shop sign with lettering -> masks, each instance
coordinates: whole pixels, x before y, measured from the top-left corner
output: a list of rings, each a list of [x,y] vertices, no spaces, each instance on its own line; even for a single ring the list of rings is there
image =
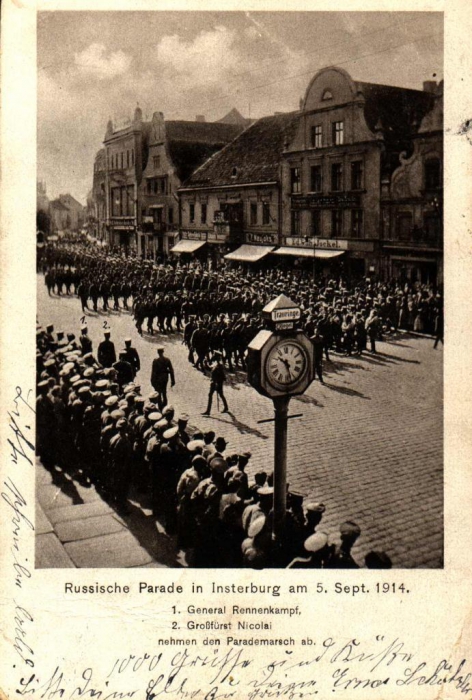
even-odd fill
[[[308,249],[326,249],[330,250],[334,249],[341,250],[348,250],[348,241],[346,240],[335,239],[313,238],[308,239],[299,237],[285,237],[285,245],[289,247],[300,247]]]
[[[358,195],[347,193],[338,193],[340,194],[324,195],[292,195],[291,200],[291,208],[297,210],[324,208],[334,208],[349,207],[356,208],[361,206],[360,196]]]
[[[260,233],[246,232],[245,239],[247,243],[251,243],[263,245],[277,245],[277,233]]]

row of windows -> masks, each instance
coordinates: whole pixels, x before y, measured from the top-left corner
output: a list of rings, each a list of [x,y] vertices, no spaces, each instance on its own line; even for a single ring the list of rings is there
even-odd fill
[[[351,161],[350,176],[350,190],[359,190],[363,188],[364,172],[362,160]],[[343,163],[332,163],[330,170],[330,191],[342,191],[344,187]],[[315,165],[310,167],[310,191],[319,193],[323,192],[323,171],[321,165]],[[296,194],[302,192],[301,167],[293,167],[291,170],[291,193]]]
[[[258,225],[259,221],[259,208],[257,202],[250,202],[250,225]],[[262,225],[268,225],[271,223],[270,208],[269,202],[263,201],[262,204]]]
[[[314,237],[335,238],[343,236],[343,224],[344,210],[339,209],[330,210],[330,221],[329,228],[325,229],[322,225],[322,210],[313,210],[311,213],[311,218],[309,234]],[[353,238],[361,238],[363,235],[364,218],[362,209],[352,209],[350,212],[350,236]],[[295,237],[308,233],[301,230],[301,212],[297,210],[291,210],[291,235]]]
[[[112,215],[117,217],[126,216],[135,216],[134,185],[130,186],[117,187],[111,189]]]
[[[324,143],[323,125],[319,124],[311,127],[311,148],[321,148],[326,145],[344,145],[344,121],[335,121],[331,123],[331,144]]]
[[[260,211],[257,202],[250,202],[249,219],[251,225],[259,225],[259,213]],[[262,201],[262,219],[261,221],[262,225],[268,225],[271,223],[270,208],[269,202]],[[205,224],[207,223],[207,203],[200,203],[200,223]],[[196,210],[194,202],[189,204],[189,223],[195,223],[196,219]]]
[[[166,177],[156,178],[148,179],[146,189],[148,194],[167,194],[171,192],[171,185],[168,181]]]
[[[163,208],[158,208],[156,209],[151,209],[150,214],[152,215],[154,224],[160,224],[164,223],[164,218],[163,214],[164,212]],[[168,219],[168,224],[173,226],[174,220],[174,212],[173,207],[168,207],[167,213]]]
[[[132,167],[134,166],[134,149],[124,152],[112,154],[109,158],[109,165],[110,169],[122,169]]]

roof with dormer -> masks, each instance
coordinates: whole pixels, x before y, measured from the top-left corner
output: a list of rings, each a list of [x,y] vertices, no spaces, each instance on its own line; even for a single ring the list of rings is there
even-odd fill
[[[244,131],[233,141],[198,168],[184,184],[185,187],[203,187],[223,185],[232,185],[279,181],[279,168],[284,147],[293,137],[298,120],[299,112],[292,112],[262,118],[256,121]]]

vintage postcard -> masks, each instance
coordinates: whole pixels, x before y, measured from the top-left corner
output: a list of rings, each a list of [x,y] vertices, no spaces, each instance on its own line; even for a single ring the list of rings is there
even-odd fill
[[[470,314],[471,10],[464,1],[399,3],[300,3],[58,2],[8,2],[2,7],[1,366],[1,534],[2,614],[1,697],[40,700],[90,698],[329,698],[453,698],[472,695],[470,557]]]

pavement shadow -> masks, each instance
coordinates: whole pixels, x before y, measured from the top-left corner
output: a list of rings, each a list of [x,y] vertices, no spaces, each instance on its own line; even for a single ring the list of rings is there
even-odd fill
[[[326,382],[325,381],[324,386],[338,393],[345,395],[363,399],[367,400],[371,400],[371,398],[367,396],[360,392],[350,388],[337,386]]]
[[[293,397],[293,399],[300,402],[301,403],[308,404],[321,408],[325,407],[324,406],[324,404],[320,403],[317,399],[307,394],[297,396]]]
[[[254,435],[264,440],[268,440],[268,436],[263,433],[257,429],[250,426],[237,419],[233,413],[230,411],[224,415],[229,417],[229,420],[218,416],[212,415],[210,416],[212,419],[224,424],[233,426],[242,434],[249,434]]]
[[[51,474],[52,484],[61,490],[71,501],[71,505],[79,505],[84,503],[83,499],[80,495],[71,477],[57,467],[47,471]]]
[[[116,514],[116,518],[122,521],[141,546],[146,550],[153,560],[165,566],[175,568],[181,568],[182,566],[177,557],[178,551],[174,538],[157,530],[156,522],[156,518],[153,514],[147,515],[137,506],[128,501],[129,515],[122,515]]]

